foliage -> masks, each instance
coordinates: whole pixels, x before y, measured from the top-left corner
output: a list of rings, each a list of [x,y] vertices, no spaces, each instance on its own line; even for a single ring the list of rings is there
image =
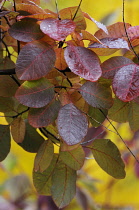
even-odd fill
[[[1,36],[0,53],[1,53],[0,66],[0,112],[3,112],[8,124],[9,125],[0,125],[0,157],[1,161],[6,158],[10,150],[11,136],[16,143],[28,152],[37,153],[34,161],[33,178],[34,185],[38,193],[49,196],[50,194],[56,204],[60,209],[67,206],[75,195],[76,189],[77,171],[81,169],[84,163],[86,157],[91,151],[99,166],[107,173],[113,177],[119,179],[125,178],[125,166],[117,146],[109,139],[103,139],[99,136],[106,130],[91,138],[86,138],[91,128],[101,126],[106,129],[108,129],[103,123],[105,119],[109,121],[118,136],[124,141],[111,122],[110,119],[120,123],[128,121],[132,131],[137,131],[139,128],[138,115],[139,79],[138,81],[139,69],[138,65],[135,61],[136,56],[133,50],[131,55],[130,45],[134,47],[138,47],[138,36],[139,38],[138,26],[132,27],[129,23],[118,22],[107,27],[93,18],[88,14],[82,11],[79,6],[71,7],[63,9],[56,13],[46,9],[42,9],[39,5],[39,1],[27,2],[29,1],[15,1],[12,8],[5,8],[5,1],[2,1],[0,15],[1,20],[0,31]],[[94,35],[86,30],[86,19],[94,22],[99,29]],[[101,63],[100,56],[109,56],[119,50],[126,52],[121,56],[114,56]],[[14,65],[13,51],[17,53],[17,59]],[[54,148],[55,144],[59,147],[59,151],[55,152]]]

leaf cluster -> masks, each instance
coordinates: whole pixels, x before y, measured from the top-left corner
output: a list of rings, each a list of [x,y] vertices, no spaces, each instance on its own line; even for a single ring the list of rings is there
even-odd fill
[[[138,46],[139,29],[137,25],[133,27],[126,23],[118,22],[107,27],[93,18],[81,10],[78,6],[66,8],[59,11],[58,14],[47,9],[43,10],[39,5],[39,1],[14,1],[14,8],[10,9],[5,9],[4,4],[1,8],[0,16],[1,20],[0,31],[1,38],[0,51],[2,56],[0,60],[0,112],[3,112],[9,125],[0,125],[0,161],[4,160],[10,151],[11,136],[23,149],[29,152],[37,153],[34,161],[33,178],[34,184],[38,193],[45,195],[51,195],[57,206],[61,208],[69,204],[76,192],[76,187],[77,171],[81,169],[85,160],[85,148],[89,149],[92,153],[96,161],[103,170],[115,178],[121,179],[125,177],[124,163],[117,147],[111,140],[107,139],[95,138],[84,141],[90,127],[104,126],[103,123],[108,117],[117,122],[122,123],[128,121],[132,130],[135,131],[139,129],[138,115],[139,79],[139,67],[135,60],[135,56],[131,52],[125,30],[125,25],[127,30],[130,41],[134,48]],[[86,29],[86,19],[88,19],[98,26],[98,30],[95,34],[89,33]],[[119,50],[127,51],[123,56],[114,56],[101,63],[100,56],[108,56]],[[15,64],[11,49],[18,54]],[[59,152],[56,153],[54,148],[55,144],[59,148]]]

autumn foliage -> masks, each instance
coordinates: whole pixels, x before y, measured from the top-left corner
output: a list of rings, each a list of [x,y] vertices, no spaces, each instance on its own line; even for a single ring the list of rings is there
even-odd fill
[[[138,45],[139,31],[139,26],[132,27],[129,23],[118,22],[107,27],[101,23],[95,20],[77,6],[63,9],[58,12],[58,14],[46,9],[44,10],[33,1],[30,2],[26,1],[17,1],[12,8],[8,9],[1,5],[0,17],[1,19],[0,31],[1,35],[0,82],[0,112],[3,112],[9,125],[0,125],[0,161],[4,160],[10,151],[11,137],[20,146],[28,152],[37,153],[34,162],[33,179],[34,185],[38,193],[44,195],[51,195],[57,206],[61,208],[69,204],[72,199],[75,195],[76,187],[77,171],[81,169],[89,150],[93,155],[96,161],[103,170],[115,178],[120,179],[125,178],[125,166],[117,146],[109,139],[99,138],[99,135],[86,139],[89,128],[101,126],[104,127],[104,131],[99,134],[103,134],[105,130],[105,119],[111,123],[110,119],[120,123],[129,122],[132,131],[137,131],[139,128],[138,118],[139,108],[139,67],[136,61],[136,57],[131,48],[130,43],[135,49]],[[98,26],[98,30],[94,35],[86,31],[86,19],[88,19]],[[119,50],[122,50],[123,56],[112,56],[102,63],[100,61],[100,56],[109,56]],[[13,52],[17,54],[17,58],[16,63],[14,63]],[[59,152],[55,152],[54,148],[55,144],[59,148]]]

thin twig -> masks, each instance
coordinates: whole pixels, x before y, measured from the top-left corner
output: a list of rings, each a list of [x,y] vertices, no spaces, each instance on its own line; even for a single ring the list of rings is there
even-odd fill
[[[80,8],[82,1],[83,0],[80,0],[80,2],[74,15],[72,19],[73,20],[74,20]]]
[[[136,57],[137,57],[137,58],[139,62],[139,57],[135,50],[134,49],[133,45],[132,44],[128,35],[127,28],[126,30],[125,17],[124,18],[125,11],[124,13],[125,9],[125,0],[123,0],[123,22],[126,35],[127,38],[131,48]]]
[[[58,19],[61,20],[59,13],[57,0],[55,0],[56,10],[58,15]]]
[[[116,132],[117,134],[120,138],[126,147],[132,155],[137,162],[139,163],[139,160],[137,158],[131,150],[127,145],[126,143],[120,134],[117,130],[116,128],[105,114],[101,109],[99,109],[100,111],[105,117],[113,128]]]

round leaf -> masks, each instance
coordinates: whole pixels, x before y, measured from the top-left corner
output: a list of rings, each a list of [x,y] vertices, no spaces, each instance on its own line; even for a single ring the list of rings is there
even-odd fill
[[[20,103],[26,106],[35,108],[39,108],[44,106],[48,104],[53,98],[55,93],[54,94],[54,89],[52,84],[45,78],[41,78],[41,79],[34,81],[27,81],[22,84],[18,89],[16,92],[15,96]]]
[[[114,77],[112,87],[113,85],[113,89],[117,97],[121,100],[125,102],[131,101],[132,100],[138,96],[139,96],[139,66],[135,64],[130,64],[128,65],[123,67],[116,73]]]
[[[59,133],[63,139],[66,143],[66,144],[71,145],[77,144],[82,141],[82,140],[85,136],[87,132],[88,128],[88,124],[86,116],[78,109],[71,103],[62,107],[59,112],[57,120],[57,124]]]
[[[89,80],[93,82],[98,80],[101,76],[102,72],[100,65],[100,62],[98,56],[92,51],[84,47],[70,46],[68,46],[65,50],[65,59],[68,65],[72,72],[87,80]]]
[[[7,156],[10,151],[11,144],[10,131],[9,126],[5,125],[0,125],[0,161],[3,161]]]
[[[35,41],[24,46],[20,52],[20,53],[17,60],[16,67],[15,72],[16,70],[17,77],[21,80],[35,80],[40,78],[46,75],[53,67],[55,63],[56,58],[55,53],[51,46],[45,42]]]
[[[52,38],[58,41],[60,41],[64,40],[67,36],[73,32],[76,26],[74,22],[73,21],[68,19],[60,20],[50,18],[46,18],[48,19],[43,20],[40,25],[40,28],[44,34],[46,34]]]

